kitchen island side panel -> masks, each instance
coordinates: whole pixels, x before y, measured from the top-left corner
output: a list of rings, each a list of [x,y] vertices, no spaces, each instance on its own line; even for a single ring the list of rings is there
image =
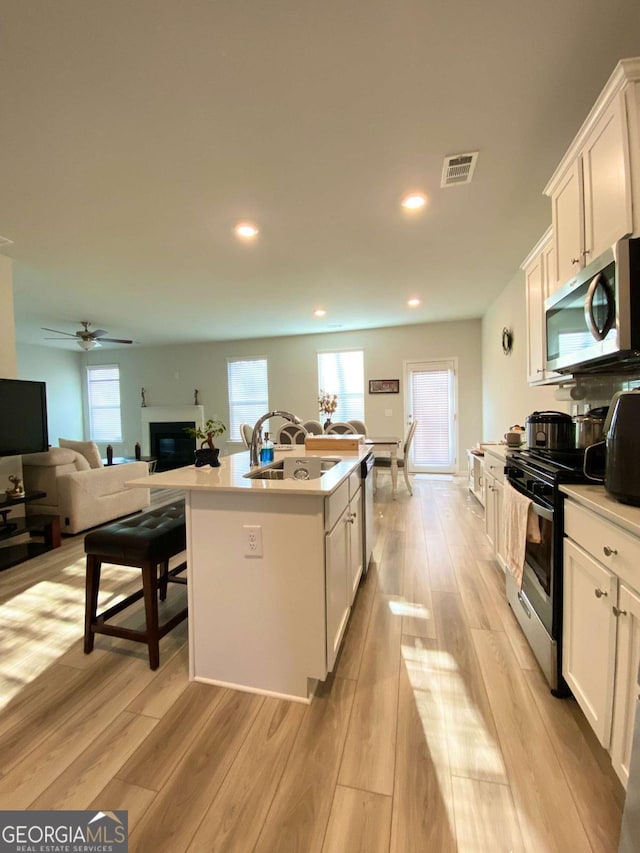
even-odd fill
[[[323,680],[326,676],[326,641],[323,500],[320,496],[241,494],[192,491],[189,495],[189,520],[188,533],[191,671],[193,678],[307,699],[308,694],[307,678]],[[246,557],[246,525],[259,525],[263,557]]]

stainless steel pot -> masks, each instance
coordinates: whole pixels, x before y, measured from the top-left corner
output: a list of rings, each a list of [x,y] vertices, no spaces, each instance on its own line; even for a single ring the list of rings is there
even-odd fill
[[[528,449],[561,450],[573,449],[575,445],[575,437],[574,426],[571,416],[565,413],[553,411],[537,411],[526,417],[526,444]]]
[[[591,410],[587,413],[583,415],[578,415],[573,417],[575,432],[575,447],[581,449],[588,447],[602,440],[604,433],[604,425],[609,406],[603,406]]]

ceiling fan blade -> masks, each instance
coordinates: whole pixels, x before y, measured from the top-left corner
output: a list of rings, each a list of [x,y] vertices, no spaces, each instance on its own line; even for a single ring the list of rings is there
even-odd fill
[[[134,342],[131,340],[106,338],[102,337],[100,342],[107,342],[118,343],[127,344],[131,344]]]
[[[57,337],[58,338],[52,337],[45,337],[44,340],[60,340],[65,341],[68,339]]]
[[[89,332],[92,338],[101,338],[108,334],[109,333],[105,330],[99,329],[92,331]]]
[[[42,330],[51,331],[56,333],[57,334],[65,335],[71,337],[75,337],[75,334],[53,329],[52,329],[45,327],[41,327]]]

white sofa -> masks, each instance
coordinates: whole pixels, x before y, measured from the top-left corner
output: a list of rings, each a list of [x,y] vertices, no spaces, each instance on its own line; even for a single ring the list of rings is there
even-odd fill
[[[60,515],[61,532],[73,534],[149,507],[151,493],[146,489],[125,487],[127,481],[148,475],[148,466],[146,462],[133,462],[110,466],[91,467],[86,458],[78,451],[63,447],[54,447],[46,452],[24,455],[22,459],[24,487],[28,491],[46,491],[46,497],[26,504],[27,515],[42,514]]]

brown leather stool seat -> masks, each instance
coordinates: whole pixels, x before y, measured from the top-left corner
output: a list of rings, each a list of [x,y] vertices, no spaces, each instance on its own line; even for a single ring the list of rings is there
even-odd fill
[[[168,582],[186,583],[186,578],[176,577],[186,569],[186,561],[169,572],[169,559],[186,549],[186,533],[184,500],[175,502],[110,524],[85,536],[86,570],[86,593],[84,651],[87,655],[93,650],[95,633],[101,633],[148,644],[150,668],[157,669],[159,665],[159,640],[187,616],[186,607],[160,627],[158,623],[158,590],[162,601],[166,598]],[[97,606],[102,562],[138,568],[142,571],[142,589],[98,615]],[[145,599],[146,629],[142,631],[106,624],[108,620],[141,598]]]

